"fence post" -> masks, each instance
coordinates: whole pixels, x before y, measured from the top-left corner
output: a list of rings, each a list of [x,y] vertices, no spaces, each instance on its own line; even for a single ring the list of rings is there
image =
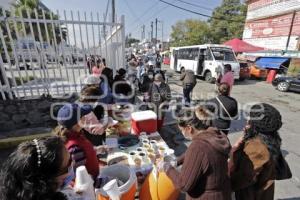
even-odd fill
[[[126,66],[125,57],[125,17],[123,14],[121,17],[121,24],[122,30],[121,34],[122,46],[122,58],[121,58],[123,62],[122,63],[124,67]]]

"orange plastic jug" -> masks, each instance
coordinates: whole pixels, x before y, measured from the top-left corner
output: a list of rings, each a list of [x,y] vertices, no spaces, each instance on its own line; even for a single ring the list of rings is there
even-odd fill
[[[180,193],[181,192],[177,189],[176,189],[174,185],[167,175],[163,172],[159,172],[157,177],[156,179],[155,173],[150,173],[141,187],[139,199],[142,200],[174,200],[178,198]]]
[[[121,200],[133,200],[135,199],[135,195],[137,190],[136,184],[132,185],[130,189],[127,192],[123,193],[120,199]],[[97,200],[109,200],[111,199],[107,196],[103,194],[99,193],[97,195]]]
[[[126,165],[116,164],[117,165],[113,165],[106,167],[102,168],[100,172],[100,176],[101,175],[117,178],[123,182],[125,184],[119,187],[121,194],[121,200],[134,200],[137,189],[137,178],[135,172],[127,166]],[[102,190],[101,189],[96,193],[97,197],[97,200],[108,200],[110,199],[106,193]]]

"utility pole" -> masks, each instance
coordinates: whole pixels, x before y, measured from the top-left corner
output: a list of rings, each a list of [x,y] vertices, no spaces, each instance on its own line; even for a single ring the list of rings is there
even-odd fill
[[[151,43],[153,39],[153,31],[154,33],[153,26],[153,21],[151,21]]]
[[[142,25],[141,30],[141,40],[145,39],[145,25]]]
[[[156,17],[155,22],[155,43],[157,46],[157,38],[158,24],[158,20]]]
[[[163,41],[164,29],[164,25],[163,21],[160,21],[160,22],[162,26],[162,30],[160,31],[162,31],[161,42],[161,48],[163,51]]]
[[[294,11],[292,17],[292,19],[290,27],[287,41],[286,46],[285,52],[286,51],[287,51],[289,46],[290,40],[291,35],[294,23],[295,15],[296,15],[296,11]]]
[[[115,23],[115,0],[112,0],[112,23]]]

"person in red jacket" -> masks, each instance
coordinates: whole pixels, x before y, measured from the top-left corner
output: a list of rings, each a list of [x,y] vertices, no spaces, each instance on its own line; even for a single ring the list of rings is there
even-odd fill
[[[57,116],[57,120],[59,125],[56,129],[56,134],[64,138],[65,140],[65,145],[71,156],[74,163],[74,167],[75,169],[80,166],[84,165],[91,176],[96,179],[99,174],[99,164],[95,149],[92,144],[84,135],[82,131],[82,127],[80,125],[80,119],[84,116],[92,112],[92,107],[86,105],[80,106],[76,104],[67,104],[60,108]]]

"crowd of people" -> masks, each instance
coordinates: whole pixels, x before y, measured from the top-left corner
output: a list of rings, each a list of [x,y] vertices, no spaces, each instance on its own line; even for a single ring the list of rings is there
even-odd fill
[[[98,177],[100,168],[97,153],[108,151],[105,141],[107,128],[113,126],[107,111],[114,105],[136,104],[136,97],[133,81],[138,81],[138,89],[143,96],[143,101],[150,104],[147,108],[154,110],[157,114],[157,120],[158,130],[162,129],[165,113],[168,109],[171,98],[171,91],[162,71],[159,66],[150,66],[144,59],[132,57],[129,61],[129,69],[120,68],[114,77],[112,69],[106,66],[105,59],[91,59],[88,65],[91,74],[85,80],[78,102],[66,104],[60,108],[57,114],[57,126],[53,131],[53,136],[25,142],[19,145],[3,165],[0,177],[0,200],[36,200],[40,199],[51,200],[68,200],[63,190],[73,184],[75,177],[74,171],[80,166],[85,166],[94,181],[94,186],[98,187],[103,184]],[[244,129],[244,134],[235,144],[231,144],[227,136],[230,130],[230,123],[238,116],[238,105],[236,100],[230,96],[233,87],[230,65],[226,65],[224,75],[218,81],[218,95],[201,105],[191,106],[191,94],[197,82],[193,73],[188,70],[182,72],[180,79],[183,83],[184,104],[178,113],[178,127],[186,138],[191,140],[191,144],[183,155],[177,158],[178,167],[182,166],[180,170],[166,161],[160,169],[165,172],[177,188],[186,193],[186,199],[213,200],[230,200],[234,191],[236,200],[269,200],[274,199],[274,188],[275,180],[283,180],[291,177],[291,173],[281,153],[281,139],[279,133],[282,123],[282,119],[278,110],[271,105],[263,103],[258,103],[252,106],[249,112],[249,117]]]

